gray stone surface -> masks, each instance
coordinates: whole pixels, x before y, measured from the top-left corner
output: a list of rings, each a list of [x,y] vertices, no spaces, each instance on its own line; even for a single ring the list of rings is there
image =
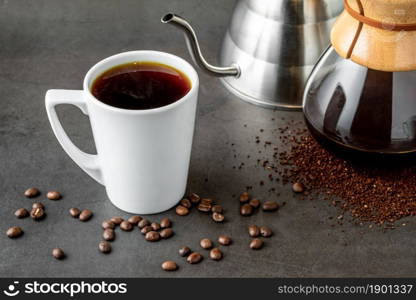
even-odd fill
[[[416,240],[414,220],[406,227],[384,233],[380,230],[349,224],[331,227],[338,212],[324,200],[303,201],[293,195],[289,186],[273,183],[280,196],[267,192],[272,185],[267,180],[267,173],[255,164],[257,157],[267,157],[267,153],[257,153],[264,148],[255,144],[254,138],[263,127],[262,139],[277,141],[276,127],[285,123],[280,118],[302,120],[301,114],[266,110],[240,101],[226,91],[219,81],[200,72],[201,86],[196,130],[190,172],[189,189],[218,200],[225,208],[228,221],[224,224],[215,224],[206,216],[194,211],[187,217],[177,217],[173,211],[150,217],[153,221],[169,215],[173,220],[176,234],[172,239],[153,244],[146,242],[138,232],[117,232],[112,254],[105,256],[97,251],[102,231],[99,225],[103,219],[116,215],[127,216],[107,201],[105,190],[75,165],[59,146],[49,126],[44,106],[44,93],[51,88],[79,89],[85,72],[98,60],[119,52],[138,49],[156,49],[176,54],[190,60],[182,35],[173,28],[159,23],[161,15],[170,10],[187,17],[197,28],[207,58],[214,62],[235,1],[213,0],[152,1],[76,0],[67,1],[45,0],[1,0],[0,5],[0,186],[1,193],[0,226],[0,276],[78,276],[185,277],[366,276],[414,276]],[[30,207],[32,202],[21,195],[29,186],[37,186],[44,192],[55,188],[64,194],[63,200],[53,202],[40,197],[47,207],[47,219],[36,223],[30,219],[17,220],[12,213],[19,207]],[[288,204],[278,212],[269,214],[260,212],[249,218],[239,217],[237,201],[231,196],[244,190],[246,185],[254,185],[253,194],[262,200],[274,199]],[[87,151],[94,151],[88,119],[73,107],[66,106],[59,109],[65,128],[76,144]],[[223,247],[225,256],[222,262],[209,261],[206,250],[199,249],[198,242],[201,237],[215,238],[222,233],[230,234],[234,240],[233,246]],[[249,251],[246,228],[250,223],[267,224],[275,231],[274,237],[268,240],[262,251]],[[200,265],[190,265],[177,255],[177,249],[182,243],[202,252],[206,258]],[[75,207],[92,209],[95,215],[89,223],[82,223],[69,217],[68,208]],[[21,225],[26,233],[21,239],[9,240],[4,233],[10,225]],[[175,259],[181,268],[173,273],[163,272],[159,265],[166,259]],[[53,247],[62,247],[69,257],[58,262],[50,256]],[[232,168],[242,162],[246,165],[240,170]],[[259,180],[265,180],[265,186],[259,186]]]

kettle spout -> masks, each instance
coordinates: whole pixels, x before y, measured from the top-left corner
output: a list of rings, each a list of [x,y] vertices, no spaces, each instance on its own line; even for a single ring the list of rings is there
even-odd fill
[[[240,74],[240,69],[238,65],[234,64],[228,67],[222,67],[214,66],[208,63],[205,59],[202,54],[196,34],[194,30],[190,24],[183,18],[172,13],[168,13],[162,17],[161,22],[167,24],[171,24],[177,27],[182,30],[185,34],[187,44],[191,55],[196,64],[198,64],[202,69],[215,76],[220,77],[229,76],[233,76],[238,77]]]

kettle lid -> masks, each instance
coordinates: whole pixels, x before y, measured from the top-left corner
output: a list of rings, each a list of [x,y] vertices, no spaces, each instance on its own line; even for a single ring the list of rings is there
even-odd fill
[[[331,43],[339,55],[369,68],[382,71],[405,71],[416,70],[416,53],[414,49],[416,48],[416,0],[344,0],[344,11],[337,20],[331,32]]]

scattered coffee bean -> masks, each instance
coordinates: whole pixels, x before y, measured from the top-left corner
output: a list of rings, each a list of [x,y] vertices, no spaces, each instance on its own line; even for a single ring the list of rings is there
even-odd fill
[[[45,217],[45,213],[43,208],[39,207],[35,208],[32,208],[31,212],[30,213],[31,218],[35,220],[40,220]]]
[[[163,228],[168,228],[172,226],[172,223],[170,219],[168,218],[163,218],[160,223],[162,229]]]
[[[74,218],[78,218],[81,212],[78,208],[71,208],[69,211],[70,215]]]
[[[255,209],[259,207],[261,203],[260,200],[254,198],[249,201],[249,205],[251,205],[254,209],[255,207]]]
[[[213,205],[213,201],[214,203],[213,199],[209,198],[202,198],[200,202],[204,204],[206,204]]]
[[[123,221],[122,223],[121,221],[120,228],[124,231],[131,231],[133,229],[133,225],[129,222],[127,221]]]
[[[260,249],[262,248],[264,243],[263,242],[261,239],[257,238],[253,239],[250,243],[250,245],[249,245],[251,249],[256,250]]]
[[[197,209],[202,212],[207,212],[211,211],[212,205],[208,203],[205,203],[201,202],[200,204],[199,202]]]
[[[140,222],[143,218],[141,216],[135,215],[136,216],[131,216],[127,221],[131,224],[133,225],[137,225],[139,221]]]
[[[23,233],[23,231],[20,227],[16,226],[13,226],[8,229],[6,233],[9,238],[16,238],[20,237]]]
[[[146,241],[152,242],[156,242],[156,241],[160,240],[160,234],[158,232],[154,231],[148,231],[150,232],[146,233],[145,237]]]
[[[114,229],[116,225],[110,220],[106,220],[102,222],[102,228],[105,229]]]
[[[29,198],[32,198],[37,196],[40,195],[40,191],[36,188],[31,188],[27,189],[24,193],[25,196]]]
[[[251,197],[250,196],[248,192],[244,192],[240,195],[239,199],[240,203],[245,203],[249,201]]]
[[[149,220],[145,219],[143,219],[138,223],[138,227],[142,229],[143,228],[146,226],[150,226],[150,224],[151,224]]]
[[[141,233],[144,235],[151,231],[153,231],[153,228],[149,225],[147,226],[146,226],[141,229]]]
[[[184,207],[185,206],[178,205],[176,208],[176,214],[180,216],[185,216],[189,214],[189,212],[188,208]]]
[[[122,221],[123,223],[124,219],[118,216],[115,217],[113,217],[109,220],[112,222],[116,225],[120,225]]]
[[[160,237],[164,239],[170,238],[174,233],[172,229],[170,228],[166,228],[160,231]]]
[[[213,248],[210,252],[210,257],[212,260],[216,260],[217,261],[222,259],[222,255],[223,257],[221,250],[217,248]]]
[[[258,237],[260,234],[260,228],[258,226],[254,225],[250,225],[248,228],[249,235],[252,237]]]
[[[212,218],[214,221],[219,223],[224,221],[225,217],[223,214],[214,212],[212,215]]]
[[[90,220],[93,214],[91,210],[85,209],[87,210],[82,210],[79,216],[79,220],[83,222],[85,222],[89,220],[89,218]]]
[[[108,228],[103,231],[103,235],[102,236],[104,240],[109,241],[113,241],[115,238],[115,233],[114,229]]]
[[[191,264],[196,264],[200,262],[203,258],[203,257],[200,253],[196,252],[194,252],[190,254],[187,258],[187,262]]]
[[[32,204],[32,208],[40,208],[44,209],[45,208],[43,204],[44,203],[38,202],[36,202]]]
[[[292,190],[296,193],[303,193],[305,190],[305,188],[303,184],[298,182],[295,182],[292,186]]]
[[[17,218],[24,218],[28,216],[29,216],[29,214],[28,210],[24,208],[19,208],[21,209],[16,210],[14,214]]]
[[[189,198],[191,202],[195,205],[199,203],[201,199],[200,196],[195,193],[192,193]]]
[[[186,198],[185,198],[180,201],[180,205],[189,209],[190,208],[192,207],[192,204],[190,200]]]
[[[245,204],[240,207],[240,214],[243,216],[250,216],[253,212],[253,208],[252,206],[248,204]]]
[[[202,239],[200,242],[200,246],[204,249],[209,249],[213,247],[213,245],[212,241],[206,238]]]
[[[110,243],[106,241],[101,241],[99,244],[99,250],[103,253],[110,253],[112,248]]]
[[[59,192],[55,191],[49,191],[46,196],[49,200],[57,200],[61,199],[61,194]]]
[[[163,270],[168,271],[174,271],[178,269],[178,268],[177,264],[173,261],[167,261],[163,262],[161,266]]]
[[[191,249],[190,248],[186,246],[183,246],[179,248],[179,255],[183,257],[187,256],[191,253]]]
[[[150,223],[152,224],[150,225],[154,231],[157,231],[161,229],[161,225],[159,223],[155,222],[152,222],[154,223]]]
[[[263,203],[262,207],[263,211],[274,211],[278,209],[279,209],[279,204],[275,201],[267,201]]]
[[[60,260],[64,258],[65,258],[65,254],[63,250],[60,248],[54,248],[52,251],[52,256],[56,259]]]
[[[232,242],[232,241],[231,237],[230,237],[226,235],[220,235],[218,239],[218,242],[222,245],[227,246],[231,244]]]
[[[261,226],[263,227],[260,227],[260,232],[263,237],[269,237],[273,235],[273,233],[271,229],[265,226]]]
[[[219,214],[223,213],[223,209],[221,205],[214,205],[213,207],[212,205],[211,211],[214,213],[221,213]]]

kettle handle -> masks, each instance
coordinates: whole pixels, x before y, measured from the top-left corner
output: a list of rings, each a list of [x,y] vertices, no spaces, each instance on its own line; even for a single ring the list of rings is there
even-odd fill
[[[214,66],[208,63],[205,59],[202,54],[196,34],[194,30],[190,24],[183,18],[179,16],[172,13],[168,13],[161,18],[161,22],[166,24],[170,24],[174,25],[182,30],[185,34],[188,49],[195,63],[199,65],[202,69],[213,75],[218,77],[231,76],[240,77],[240,69],[237,64],[233,64],[228,67],[222,67]]]

